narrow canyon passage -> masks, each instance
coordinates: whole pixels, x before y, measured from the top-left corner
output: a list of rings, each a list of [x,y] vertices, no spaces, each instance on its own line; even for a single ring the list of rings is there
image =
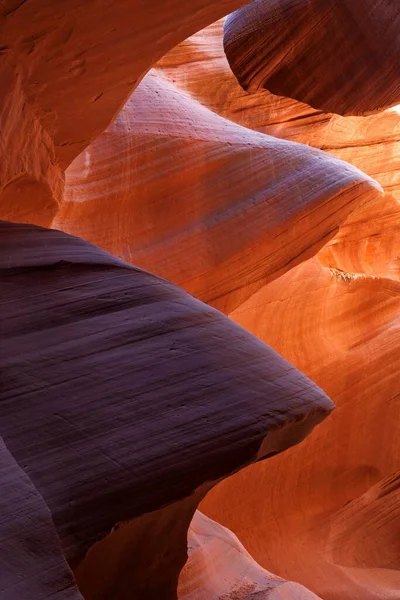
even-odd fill
[[[400,70],[400,10],[390,0],[252,0],[170,0],[147,3],[136,0],[4,0],[0,10],[0,600],[400,600]]]

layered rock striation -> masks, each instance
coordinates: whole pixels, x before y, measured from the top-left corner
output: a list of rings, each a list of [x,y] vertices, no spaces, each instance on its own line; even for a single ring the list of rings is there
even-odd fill
[[[147,76],[111,126],[71,165],[66,174],[66,194],[52,225],[83,237],[128,261],[155,272],[182,286],[191,293],[227,313],[235,308],[261,286],[317,252],[338,232],[339,227],[357,207],[382,197],[382,190],[378,183],[350,165],[314,149],[249,130],[217,115],[177,88],[156,70]]]
[[[201,510],[233,530],[258,562],[280,576],[298,581],[326,600],[350,599],[359,596],[366,600],[398,597],[400,588],[399,551],[398,473],[400,456],[398,451],[400,394],[398,371],[400,366],[399,341],[400,284],[394,280],[324,268],[316,258],[304,263],[261,289],[230,315],[234,320],[272,346],[326,390],[337,406],[330,419],[294,451],[290,451],[265,463],[259,463],[230,478],[208,494]]]
[[[333,405],[323,392],[271,349],[218,312],[168,282],[125,263],[79,239],[35,226],[1,223],[0,271],[2,282],[2,335],[0,359],[3,371],[0,425],[5,444],[48,506],[66,558],[77,571],[77,577],[86,598],[99,597],[85,588],[92,569],[90,551],[82,566],[81,562],[90,547],[109,533],[117,523],[130,522],[112,534],[127,550],[115,574],[109,553],[106,567],[101,565],[103,549],[94,547],[96,570],[89,590],[101,583],[100,597],[175,598],[178,575],[186,559],[187,527],[200,500],[213,484],[246,464],[280,452],[300,440],[331,411]],[[3,598],[14,598],[6,582]]]
[[[144,2],[7,0],[0,6],[0,313],[0,597],[5,600],[400,600],[399,427],[400,204],[399,11],[392,1],[256,0],[246,5],[241,0]]]
[[[0,75],[2,84],[0,94],[0,139],[2,151],[0,170],[0,218],[49,226],[62,197],[64,172],[73,159],[98,135],[107,127],[150,67],[170,49],[190,35],[243,4],[242,0],[196,0],[189,5],[185,0],[153,1],[150,6],[138,1],[60,0],[56,2],[45,0],[4,0],[0,7]]]
[[[231,69],[244,89],[252,92],[262,89],[267,89],[277,95],[294,98],[317,109],[344,115],[362,115],[381,110],[400,103],[400,74],[397,58],[400,48],[400,14],[395,4],[389,0],[343,0],[339,2],[335,0],[254,0],[228,17],[224,35],[224,46]]]

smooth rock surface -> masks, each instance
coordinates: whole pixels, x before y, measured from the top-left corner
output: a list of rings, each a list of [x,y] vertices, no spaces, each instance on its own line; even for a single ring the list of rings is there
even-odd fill
[[[2,369],[0,431],[11,454],[25,472],[49,508],[67,560],[76,569],[90,547],[105,536],[121,521],[135,521],[136,534],[130,549],[132,586],[113,588],[101,598],[121,599],[132,593],[136,598],[176,598],[176,582],[186,557],[186,530],[198,502],[213,483],[255,460],[273,455],[302,440],[332,410],[333,404],[319,388],[268,347],[219,312],[207,306],[166,281],[123,262],[81,240],[57,231],[2,222],[0,228],[1,326],[0,358]],[[168,534],[157,536],[156,531],[167,527]],[[139,551],[142,561],[134,561]],[[166,559],[159,562],[160,551]]]
[[[302,586],[293,582],[286,581],[270,573],[258,565],[232,532],[204,515],[200,511],[196,511],[190,526],[188,534],[188,560],[180,576],[179,583],[179,600],[318,600],[317,596]]]
[[[400,69],[398,58],[400,51],[400,13],[397,3],[389,0],[264,0],[255,0],[228,17],[225,27],[224,40],[225,51],[232,70],[241,85],[250,92],[266,89],[277,95],[293,98],[320,110],[345,115],[361,115],[375,112],[400,103]]]
[[[327,269],[315,259],[302,264],[257,292],[231,315],[233,319],[271,345],[326,390],[338,406],[331,418],[298,447],[268,461],[251,466],[216,486],[206,497],[200,509],[233,531],[258,563],[279,576],[297,581],[327,600],[353,600],[358,597],[364,600],[398,599],[400,595],[400,515],[398,507],[398,474],[400,466],[399,438],[400,434],[400,384],[398,375],[400,367],[399,337],[400,331],[400,283],[393,280]],[[231,507],[231,498],[235,498],[235,508]]]
[[[400,108],[384,108],[399,101],[399,12],[396,2],[365,0],[259,0],[227,18],[224,43],[233,70],[250,95],[239,84],[224,55],[222,20],[192,36],[194,32],[244,3],[239,0],[172,0],[147,3],[136,0],[3,0],[0,7],[0,218],[62,228],[95,242],[118,257],[56,230],[0,221],[0,599],[9,600],[174,600],[235,600],[400,600],[399,414],[400,218]],[[322,388],[337,402],[337,411],[312,432],[333,408]],[[121,259],[171,279],[186,291]],[[229,318],[189,295],[187,291],[223,310]],[[198,503],[223,526],[196,511]],[[266,87],[293,98],[273,95]]]
[[[3,0],[0,5],[0,144],[1,150],[0,173],[0,218],[49,226],[62,196],[64,170],[89,143],[106,128],[150,67],[170,49],[188,36],[244,4],[244,0],[195,0],[189,3],[184,0],[152,0],[151,5],[138,0]]]
[[[272,136],[306,144],[322,150],[357,167],[380,183],[386,192],[386,196],[377,198],[376,202],[354,212],[341,227],[338,233],[322,252],[320,256],[325,265],[348,271],[362,272],[399,279],[400,233],[400,108],[396,107],[365,117],[344,117],[315,110],[295,100],[276,96],[265,90],[250,95],[241,88],[230,69],[223,50],[223,21],[220,20],[182,42],[157,63],[157,68],[177,87],[217,114],[238,124]]]
[[[2,600],[71,600],[83,600],[75,585],[74,579],[62,553],[61,548],[48,507],[24,471],[16,462],[0,437],[0,480],[1,484],[0,505],[0,596]]]
[[[67,171],[65,196],[53,226],[93,242],[127,261],[153,271],[181,286],[202,300],[227,313],[233,310],[260,287],[302,261],[316,254],[354,210],[381,197],[382,191],[378,183],[350,165],[312,148],[267,136],[236,125],[208,110],[156,71],[152,71],[140,85],[112,125],[79,156]]]

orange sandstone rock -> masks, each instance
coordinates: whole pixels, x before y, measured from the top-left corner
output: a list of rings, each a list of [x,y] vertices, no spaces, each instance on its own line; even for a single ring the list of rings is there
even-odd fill
[[[130,262],[151,270],[181,286],[199,298],[226,312],[230,312],[259,287],[320,250],[356,208],[381,196],[380,185],[353,167],[317,150],[270,137],[236,125],[208,110],[156,72],[151,72],[144,80],[111,126],[80,155],[67,171],[65,196],[53,226],[83,237]]]
[[[222,19],[179,44],[158,62],[157,67],[178,87],[218,114],[239,124],[263,133],[313,146],[354,165],[378,181],[386,192],[386,197],[377,199],[375,203],[354,212],[320,256],[326,265],[346,270],[399,278],[398,263],[400,253],[400,112],[397,107],[366,117],[344,117],[315,110],[295,100],[276,96],[267,91],[248,94],[240,86],[231,72],[223,50],[222,33],[223,24]]]
[[[113,2],[92,0],[32,0],[28,1],[3,0],[0,7],[0,146],[2,150],[0,169],[0,218],[18,221],[27,221],[49,226],[62,196],[63,171],[88,144],[107,127],[148,69],[171,48],[191,34],[243,4],[243,0],[195,0],[189,4],[184,0],[152,0],[151,5],[135,0]]]
[[[223,50],[223,21],[220,20],[192,36],[174,48],[156,64],[175,86],[184,91],[216,113],[241,125],[276,137],[298,142],[321,149],[357,167],[378,181],[387,192],[400,198],[400,108],[396,107],[365,117],[343,116],[322,112],[295,100],[274,95],[265,90],[250,94],[242,89],[231,71]]]
[[[354,272],[400,280],[400,198],[386,194],[382,199],[354,212],[341,227],[337,235],[319,252],[318,256],[322,263],[329,267],[337,268],[345,272]]]
[[[224,43],[232,69],[249,94],[238,84],[223,53],[221,21],[169,49],[202,27],[242,4],[240,0],[144,2],[6,0],[0,7],[0,217],[61,228],[90,240],[124,259],[156,272],[228,314],[260,340],[180,289],[77,238],[28,225],[0,223],[1,337],[0,433],[7,445],[0,446],[0,597],[9,600],[99,600],[176,600],[179,579],[179,600],[313,600],[396,600],[400,600],[399,440],[399,232],[400,216],[399,109],[380,110],[399,101],[399,12],[393,2],[258,0],[227,18]],[[333,408],[325,393],[295,367],[314,379],[337,402],[337,412],[293,449]],[[207,492],[202,507],[223,526],[194,511]],[[294,367],[261,341],[277,349]],[[73,568],[78,590],[63,554]]]
[[[252,466],[218,485],[203,502],[202,510],[234,531],[257,562],[283,578],[296,580],[327,600],[399,598],[400,582],[398,475],[400,465],[399,440],[400,387],[398,375],[400,364],[399,341],[400,284],[393,280],[326,269],[315,259],[304,263],[260,290],[230,315],[233,319],[268,343],[320,385],[335,401],[337,408],[329,420],[295,450]]]
[[[188,532],[188,560],[180,575],[179,584],[179,600],[250,600],[254,599],[263,600],[318,600],[317,596],[302,586],[293,582],[286,581],[270,573],[258,565],[232,532],[204,515],[200,511],[196,511]]]

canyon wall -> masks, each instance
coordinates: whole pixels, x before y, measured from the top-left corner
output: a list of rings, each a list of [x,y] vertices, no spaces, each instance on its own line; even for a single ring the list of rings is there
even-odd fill
[[[182,1],[96,0],[6,0],[0,7],[0,286],[1,290],[0,391],[0,596],[6,600],[365,600],[400,600],[400,379],[400,132],[399,11],[393,2],[261,0]]]

